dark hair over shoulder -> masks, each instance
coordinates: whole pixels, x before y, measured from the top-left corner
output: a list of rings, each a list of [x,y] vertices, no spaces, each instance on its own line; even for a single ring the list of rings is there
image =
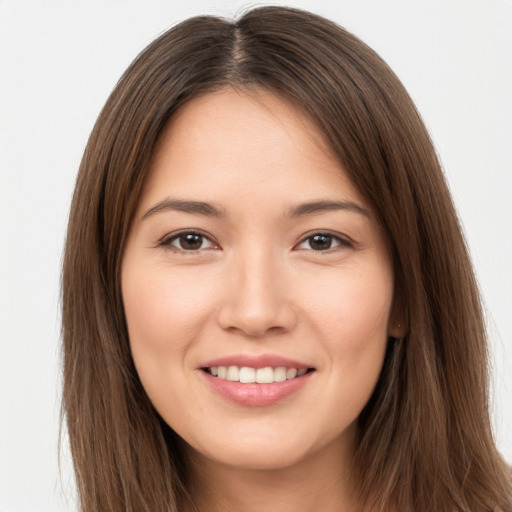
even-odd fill
[[[62,281],[64,361],[64,407],[83,511],[177,511],[185,488],[186,468],[178,439],[158,417],[140,384],[130,353],[120,286],[120,265],[126,239],[154,147],[162,128],[177,109],[193,97],[228,86],[244,89],[264,88],[290,100],[313,120],[326,137],[331,150],[377,214],[387,236],[394,262],[397,290],[407,310],[408,334],[403,340],[389,340],[384,367],[373,396],[361,415],[356,468],[362,476],[361,495],[371,500],[366,505],[382,512],[394,504],[400,512],[512,510],[510,471],[494,445],[488,410],[488,378],[486,338],[477,286],[459,223],[432,143],[414,105],[396,76],[370,48],[339,26],[317,15],[280,6],[252,9],[234,22],[207,16],[186,20],[159,37],[133,62],[111,94],[94,127],[80,167],[69,220]]]

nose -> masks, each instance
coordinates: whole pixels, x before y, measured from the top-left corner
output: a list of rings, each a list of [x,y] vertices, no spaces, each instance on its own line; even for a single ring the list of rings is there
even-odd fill
[[[270,333],[277,334],[287,332],[293,329],[298,319],[287,281],[286,272],[263,251],[259,254],[253,254],[249,256],[241,256],[235,264],[230,268],[226,277],[226,287],[222,295],[221,304],[218,311],[218,322],[222,329],[242,334],[246,336],[260,338]]]

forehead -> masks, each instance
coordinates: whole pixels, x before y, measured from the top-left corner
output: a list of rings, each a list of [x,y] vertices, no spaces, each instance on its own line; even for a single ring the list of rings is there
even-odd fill
[[[153,155],[142,199],[143,203],[158,200],[159,196],[169,194],[197,200],[196,195],[213,202],[231,198],[235,194],[240,198],[266,200],[288,197],[302,201],[338,193],[363,202],[362,197],[326,144],[323,135],[313,122],[289,101],[264,90],[241,91],[227,88],[220,91],[203,95],[188,102],[172,117],[162,132]]]

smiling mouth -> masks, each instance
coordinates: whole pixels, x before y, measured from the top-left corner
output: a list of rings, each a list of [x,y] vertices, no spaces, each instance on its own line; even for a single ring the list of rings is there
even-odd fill
[[[299,378],[310,372],[314,371],[314,368],[299,368],[273,367],[255,368],[244,366],[240,367],[231,365],[229,366],[216,366],[201,368],[208,374],[219,379],[234,382],[247,383],[272,384],[270,383],[282,382]]]

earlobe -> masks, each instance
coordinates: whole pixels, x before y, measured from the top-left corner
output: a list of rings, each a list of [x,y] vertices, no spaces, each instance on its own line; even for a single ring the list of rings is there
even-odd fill
[[[388,334],[391,337],[396,339],[400,339],[404,338],[408,331],[407,327],[403,321],[398,322],[392,320],[389,325]]]
[[[407,312],[404,306],[404,299],[401,291],[398,286],[394,295],[393,302],[389,319],[388,332],[388,336],[397,339],[403,339],[407,334],[409,329],[408,326]]]

